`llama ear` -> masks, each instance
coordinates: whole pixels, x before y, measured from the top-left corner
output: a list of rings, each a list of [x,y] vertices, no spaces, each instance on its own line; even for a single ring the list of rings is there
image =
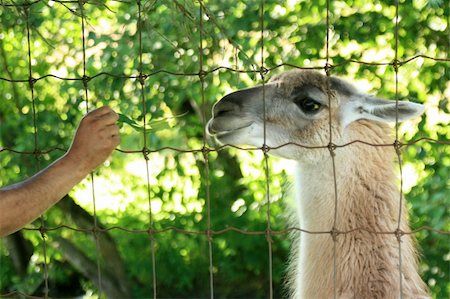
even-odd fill
[[[399,122],[421,115],[424,111],[424,106],[420,104],[403,101],[399,101],[397,107],[396,101],[388,100],[365,96],[367,97],[358,97],[358,99],[350,101],[344,111],[344,125],[346,126],[352,122],[361,119],[365,119],[386,122],[396,122],[397,116]]]

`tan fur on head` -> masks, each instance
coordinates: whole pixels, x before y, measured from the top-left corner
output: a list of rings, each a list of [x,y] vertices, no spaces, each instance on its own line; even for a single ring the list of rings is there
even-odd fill
[[[384,123],[411,118],[423,112],[423,106],[413,103],[387,101],[360,93],[350,84],[336,77],[328,77],[314,71],[294,70],[276,76],[265,85],[236,92],[226,96],[214,106],[213,117],[208,124],[208,132],[220,142],[238,145],[246,144],[259,147],[264,144],[272,148],[269,153],[285,158],[296,160],[299,166],[297,178],[296,208],[293,225],[311,233],[303,232],[294,237],[289,282],[292,298],[341,298],[376,299],[425,298],[429,297],[426,287],[418,274],[414,237],[410,235],[401,235],[401,268],[399,262],[399,241],[393,233],[400,226],[401,231],[409,231],[406,209],[400,195],[394,169],[395,151],[393,146],[381,146],[392,144],[391,127]],[[333,161],[327,147],[331,139],[334,144],[347,146],[335,148]],[[333,236],[329,232],[333,230],[344,232]],[[403,215],[398,219],[401,200]],[[370,146],[354,140],[381,145]],[[336,171],[336,178],[333,169],[334,163]]]
[[[349,83],[337,77],[331,76],[329,77],[325,76],[319,72],[311,70],[301,70],[297,69],[274,76],[270,79],[269,83],[277,83],[284,92],[286,94],[290,94],[294,88],[298,86],[313,85],[317,87],[325,94],[331,94],[331,100],[337,107],[339,104],[339,99],[336,99],[336,93],[346,97],[353,94],[358,94],[358,91]]]

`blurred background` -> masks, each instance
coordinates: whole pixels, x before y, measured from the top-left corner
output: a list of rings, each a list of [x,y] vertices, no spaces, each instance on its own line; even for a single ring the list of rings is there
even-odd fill
[[[260,84],[261,60],[269,71],[265,78],[296,67],[324,67],[326,60],[327,4],[325,0],[305,1],[246,0],[48,1],[7,1],[0,2],[0,187],[23,180],[52,162],[68,149],[77,124],[88,109],[108,105],[122,115],[122,144],[112,157],[40,219],[15,234],[0,239],[0,296],[16,292],[32,296],[48,296],[62,298],[80,297],[93,298],[152,298],[155,281],[158,298],[204,298],[210,296],[210,253],[212,257],[214,293],[217,298],[266,298],[270,290],[268,243],[264,234],[244,234],[230,230],[213,236],[211,243],[205,233],[209,228],[217,232],[234,226],[248,232],[264,232],[268,224],[266,190],[270,190],[270,226],[277,231],[288,228],[285,211],[289,206],[293,163],[269,157],[268,177],[262,152],[228,148],[209,152],[206,159],[201,150],[205,144],[204,127],[213,103],[232,90]],[[398,99],[423,103],[427,110],[423,117],[401,125],[399,131],[400,140],[406,143],[423,137],[445,142],[450,140],[450,82],[449,67],[450,5],[446,0],[399,1],[397,58],[403,63],[398,71]],[[346,78],[363,91],[389,99],[396,99],[396,75],[392,63],[396,57],[396,8],[391,1],[329,1],[329,61],[333,66],[331,74]],[[428,226],[438,230],[450,232],[450,145],[424,140],[402,149],[403,188],[409,210],[412,229]],[[421,248],[421,273],[436,298],[450,298],[450,236],[422,229],[416,236]],[[285,297],[284,281],[290,243],[288,234],[277,234],[272,242],[274,297]],[[33,94],[29,83],[29,64],[34,79]],[[145,75],[143,89],[137,77],[140,71]],[[50,228],[43,239],[37,227]],[[20,154],[35,151],[35,145],[42,155]],[[146,232],[150,228],[159,232],[152,237]],[[85,86],[81,79],[85,73],[89,77]],[[93,234],[94,225],[103,230]],[[85,42],[83,52],[83,21]]]

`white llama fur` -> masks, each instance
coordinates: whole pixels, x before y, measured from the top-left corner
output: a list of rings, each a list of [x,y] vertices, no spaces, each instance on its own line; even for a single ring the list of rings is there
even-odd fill
[[[332,140],[334,144],[340,145],[359,140],[375,144],[393,144],[392,129],[386,123],[418,116],[424,111],[420,104],[382,100],[361,93],[348,83],[336,77],[328,77],[314,71],[293,70],[275,77],[265,85],[235,92],[226,96],[215,105],[212,118],[207,127],[208,133],[223,144],[261,146],[264,142],[264,121],[266,133],[266,144],[271,147],[270,154],[297,161],[298,165],[296,204],[296,209],[293,225],[307,231],[316,232],[330,232],[333,228],[335,217],[335,189],[331,155],[328,149],[308,149],[294,145],[283,145],[289,142],[309,146],[323,146],[329,144],[329,99],[331,103]],[[334,259],[334,243],[331,233],[317,234],[299,233],[293,242],[288,282],[291,298],[334,298],[334,291],[338,298],[378,298],[383,299],[400,298],[399,245],[398,240],[394,234],[374,234],[373,232],[392,232],[397,229],[400,204],[400,194],[394,169],[396,157],[393,146],[373,147],[359,142],[334,149],[337,178],[337,204],[335,229],[341,232],[354,231],[336,236],[336,259]],[[430,298],[426,286],[418,274],[414,236],[407,234],[401,236],[402,282],[402,298]],[[298,104],[307,98],[315,101],[321,108],[312,114]],[[404,205],[399,228],[405,232],[409,231],[406,209]],[[336,276],[334,281],[334,264],[336,260]]]

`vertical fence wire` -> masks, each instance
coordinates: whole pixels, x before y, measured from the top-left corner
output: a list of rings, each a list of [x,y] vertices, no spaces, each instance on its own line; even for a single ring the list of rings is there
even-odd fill
[[[398,224],[395,233],[398,243],[398,256],[399,288],[399,292],[400,299],[403,299],[403,285],[402,262],[402,240],[401,240],[403,233],[401,229],[401,222],[403,211],[403,172],[402,168],[401,147],[401,143],[399,140],[399,73],[398,75],[400,65],[399,64],[398,54],[399,40],[399,0],[395,0],[395,29],[394,61],[392,65],[395,73],[395,103],[396,107],[395,116],[395,139],[393,147],[397,156],[398,162],[400,179],[399,198]]]
[[[99,233],[99,229],[97,219],[96,194],[95,196],[95,181],[94,174],[92,171],[89,175],[91,184],[91,194],[93,206],[93,226],[92,232],[95,242],[97,256],[96,260],[98,284],[100,295],[103,293],[102,279],[101,262],[101,251],[99,239],[98,235]],[[81,25],[82,52],[82,64],[83,70],[82,80],[84,92],[85,111],[88,113],[90,104],[89,97],[88,84],[90,79],[86,71],[86,46],[85,23],[85,18],[84,10],[85,0],[79,0],[78,3],[80,11]]]
[[[338,284],[337,275],[337,238],[339,234],[339,231],[337,227],[338,221],[338,193],[337,178],[335,154],[336,146],[333,141],[333,122],[332,118],[333,112],[332,99],[333,95],[331,91],[331,81],[330,44],[330,33],[331,29],[330,20],[330,0],[326,0],[326,60],[324,68],[327,77],[326,86],[327,90],[326,91],[329,110],[328,118],[329,134],[329,139],[328,148],[330,155],[332,167],[334,206],[333,224],[330,233],[330,237],[332,238],[333,246],[333,298],[337,299],[337,282]]]
[[[205,165],[205,177],[203,178],[205,182],[206,203],[207,215],[207,238],[208,242],[209,278],[210,298],[214,299],[214,279],[213,256],[213,237],[211,223],[211,206],[210,185],[209,154],[210,150],[207,146],[207,138],[206,127],[207,123],[206,116],[205,83],[204,60],[204,46],[203,48],[204,30],[204,5],[202,0],[199,0],[199,70],[198,75],[200,84],[201,102],[201,115],[203,127],[202,142],[202,152]]]
[[[33,78],[32,65],[32,56],[30,18],[30,12],[32,7],[27,5],[23,7],[23,10],[26,20],[27,52],[28,56],[28,62],[27,60],[28,70],[28,81],[30,90],[32,106],[33,127],[34,143],[35,171],[36,172],[40,171],[41,167],[40,163],[40,159],[42,154],[39,148],[39,144],[37,122],[37,113],[35,91],[34,86],[37,81]],[[45,223],[44,214],[40,218],[40,233],[42,240],[42,246],[44,262],[44,298],[48,298],[49,294],[49,281],[48,283],[49,275],[47,257],[47,247]]]
[[[269,283],[269,298],[273,298],[274,291],[273,290],[273,252],[272,243],[271,214],[270,172],[269,161],[269,154],[270,148],[267,143],[267,126],[266,119],[267,109],[266,86],[266,75],[268,71],[265,66],[264,55],[265,57],[265,45],[264,47],[265,39],[265,0],[260,0],[260,17],[259,21],[260,29],[260,54],[261,58],[260,62],[259,73],[262,82],[263,122],[263,144],[261,149],[263,154],[264,164],[265,187],[267,208],[267,215],[266,238],[268,245],[268,261]]]
[[[152,268],[152,280],[153,298],[156,299],[157,295],[156,261],[156,255],[153,216],[151,194],[151,190],[149,166],[150,166],[148,154],[150,153],[147,135],[148,134],[147,125],[147,109],[145,93],[145,81],[147,78],[143,71],[143,45],[142,32],[143,28],[142,11],[142,4],[141,0],[136,1],[138,8],[138,22],[137,27],[139,50],[138,57],[139,61],[138,68],[139,73],[138,77],[138,81],[140,85],[140,94],[142,107],[143,121],[143,147],[142,151],[146,167],[146,181],[148,202],[149,210],[148,214],[149,218],[149,224],[148,233],[150,240]]]

